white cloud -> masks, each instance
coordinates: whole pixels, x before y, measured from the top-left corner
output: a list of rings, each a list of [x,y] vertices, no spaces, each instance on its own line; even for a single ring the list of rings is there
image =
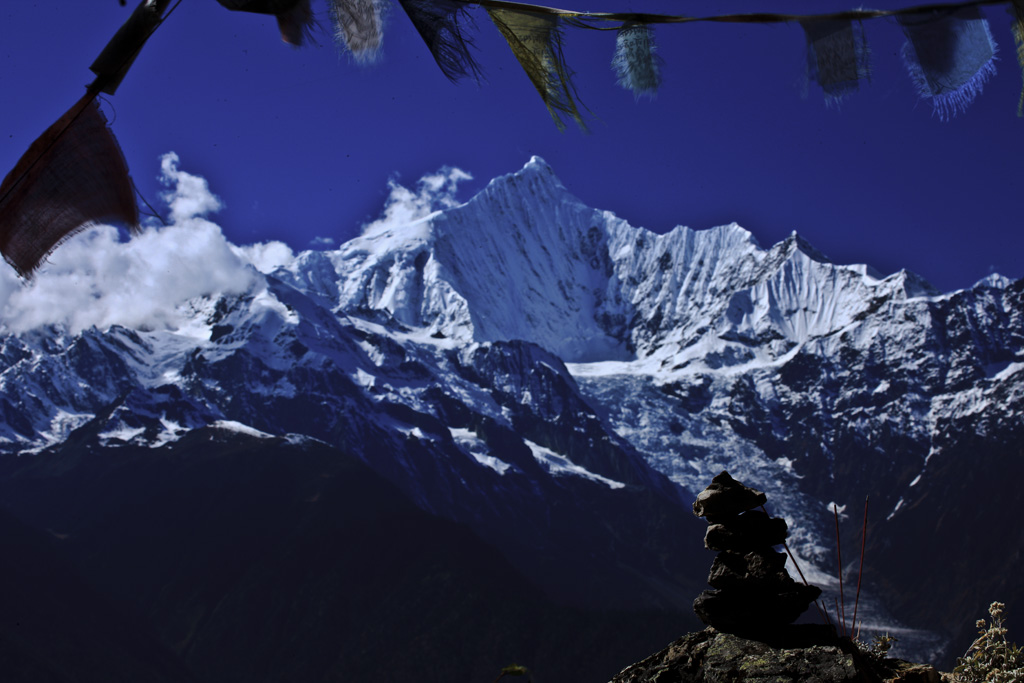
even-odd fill
[[[30,281],[23,281],[6,263],[0,263],[0,332],[16,333],[51,324],[67,328],[72,334],[93,326],[104,330],[115,324],[138,329],[177,328],[187,323],[189,312],[184,304],[191,298],[218,293],[240,293],[260,285],[261,275],[291,263],[296,256],[285,242],[275,241],[239,247],[228,242],[219,226],[202,217],[223,207],[219,198],[210,191],[207,180],[179,169],[179,158],[173,151],[160,157],[161,181],[169,188],[162,195],[170,210],[171,226],[150,228],[124,242],[114,226],[96,226],[74,236],[55,250]],[[422,218],[435,210],[455,206],[457,184],[472,177],[459,169],[446,167],[420,179],[414,192],[391,180],[390,194],[381,218],[366,227],[399,226]],[[312,244],[333,245],[333,240],[317,237]]]
[[[174,225],[160,228],[150,227],[125,243],[113,226],[98,226],[82,232],[58,247],[29,282],[21,281],[11,267],[0,267],[0,329],[15,333],[50,324],[65,326],[73,333],[92,326],[104,329],[116,324],[137,328],[177,328],[184,320],[176,309],[190,298],[219,292],[238,293],[253,287],[260,277],[224,237],[218,225],[197,216],[220,206],[218,199],[208,191],[205,179],[177,170],[177,156],[172,154],[162,156],[163,177],[174,186],[164,197],[170,206]]]
[[[179,157],[175,152],[168,152],[160,157],[161,169],[160,182],[173,189],[160,195],[170,209],[172,223],[179,223],[192,218],[216,212],[223,208],[220,198],[212,193],[205,178],[187,173],[178,169]]]
[[[455,197],[459,181],[473,179],[470,174],[457,168],[445,166],[439,169],[436,173],[424,176],[418,181],[415,192],[403,186],[393,179],[388,182],[390,193],[380,218],[363,226],[363,233],[378,231],[384,229],[403,226],[423,218],[437,210],[454,207],[460,203]]]
[[[233,249],[238,256],[249,263],[261,273],[271,273],[279,267],[288,265],[294,260],[295,256],[289,245],[279,241],[271,241],[245,246],[233,246]]]
[[[309,246],[313,248],[327,248],[332,247],[336,244],[336,240],[330,237],[318,236],[310,241]]]

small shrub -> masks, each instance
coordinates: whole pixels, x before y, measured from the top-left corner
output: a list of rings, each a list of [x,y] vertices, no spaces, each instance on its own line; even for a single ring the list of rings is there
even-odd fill
[[[890,650],[897,641],[897,637],[887,634],[878,634],[874,635],[870,644],[861,644],[861,649],[866,651],[876,657],[884,659],[888,654]]]
[[[506,676],[512,676],[516,677],[525,676],[530,680],[532,680],[528,669],[521,665],[513,664],[503,668],[497,679],[495,679],[495,683],[496,683]]]
[[[1024,650],[1019,646],[1007,640],[1007,630],[1004,626],[1005,618],[1005,604],[994,601],[989,608],[991,623],[987,625],[984,619],[977,620],[976,625],[979,630],[979,635],[968,649],[963,657],[958,658],[954,672],[955,680],[964,683],[1012,683],[1024,680]]]

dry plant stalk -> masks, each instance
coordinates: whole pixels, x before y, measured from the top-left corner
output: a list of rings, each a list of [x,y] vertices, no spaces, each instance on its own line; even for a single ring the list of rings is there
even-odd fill
[[[865,499],[862,529],[862,539],[859,565],[857,586],[853,619],[851,626],[851,633],[857,628],[857,617],[862,576],[865,551],[868,516],[868,507],[869,499],[866,495]]]
[[[835,519],[836,536],[838,571],[838,575],[840,590],[839,598],[841,602],[841,609],[837,603],[837,619],[841,625],[841,635],[847,635],[846,629],[845,606],[845,601],[843,583],[843,571],[840,540],[838,506],[833,502],[833,508]]]

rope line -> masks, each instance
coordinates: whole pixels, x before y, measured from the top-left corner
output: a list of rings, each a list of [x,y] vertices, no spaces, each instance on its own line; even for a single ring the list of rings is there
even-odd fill
[[[933,3],[905,8],[889,10],[859,9],[820,14],[756,13],[739,13],[699,17],[695,16],[626,12],[586,12],[505,0],[455,0],[464,4],[500,9],[553,15],[567,19],[642,23],[651,24],[675,24],[700,22],[764,24],[845,20],[863,20],[896,16],[929,14],[939,12],[953,12],[965,8],[1009,4],[1014,0],[971,0],[967,2],[945,3]],[[579,27],[600,30],[612,30],[618,27],[600,27],[579,23]]]

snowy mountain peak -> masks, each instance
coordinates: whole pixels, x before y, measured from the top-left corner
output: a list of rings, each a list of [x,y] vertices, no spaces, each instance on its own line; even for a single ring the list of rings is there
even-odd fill
[[[511,197],[520,197],[533,203],[556,202],[580,202],[570,194],[547,162],[539,156],[534,155],[520,170],[493,178],[480,193],[471,199],[468,203],[494,201],[507,204]]]
[[[796,232],[769,249],[761,248],[751,233],[735,223],[699,231],[680,226],[662,236],[630,225],[610,212],[589,208],[568,192],[545,161],[535,155],[521,170],[495,179],[470,200],[408,224],[369,232],[329,254],[301,257],[286,277],[305,291],[330,300],[337,311],[379,311],[410,327],[455,340],[480,342],[522,339],[537,343],[569,362],[616,360],[724,345],[761,345],[772,359],[813,337],[837,331],[885,297],[910,298],[935,294],[928,283],[908,272],[885,279],[868,266],[837,266]],[[750,354],[729,352],[726,357],[743,358]]]
[[[528,162],[524,165],[523,170],[529,169],[541,172],[553,173],[553,171],[548,163],[543,158],[538,155],[532,155]]]
[[[998,273],[992,273],[978,281],[972,288],[983,287],[990,287],[1000,289],[1004,289],[1010,285],[1013,281],[1012,279]]]
[[[830,259],[818,250],[800,234],[794,230],[784,243],[792,244],[793,248],[798,249],[803,253],[813,260],[823,263],[831,263]]]

